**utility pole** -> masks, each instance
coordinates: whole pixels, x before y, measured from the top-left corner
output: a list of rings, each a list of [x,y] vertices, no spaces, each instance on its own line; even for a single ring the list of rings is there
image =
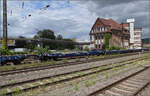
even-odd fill
[[[7,48],[7,0],[3,0],[3,43],[2,44],[4,45],[1,45],[5,48]]]

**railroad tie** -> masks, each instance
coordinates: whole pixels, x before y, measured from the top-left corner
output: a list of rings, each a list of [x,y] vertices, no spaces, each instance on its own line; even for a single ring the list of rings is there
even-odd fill
[[[144,83],[137,82],[129,80],[126,81],[126,82],[131,84],[138,85],[140,86],[144,84]]]
[[[134,93],[131,91],[126,90],[119,88],[115,87],[112,89],[114,89],[121,92],[126,93]]]
[[[37,82],[41,85],[43,85],[43,83],[41,82]]]
[[[136,90],[136,88],[127,86],[122,84],[117,85],[121,88],[123,88],[127,90],[134,91]]]
[[[106,90],[105,93],[106,96],[123,96],[121,94],[113,92],[109,90]]]
[[[122,82],[122,84],[126,84],[125,85],[138,88],[139,86],[140,85],[135,85],[130,83],[124,82]]]
[[[10,93],[12,91],[8,88],[7,87],[7,92]]]
[[[18,86],[19,89],[23,90],[24,88],[22,86]]]

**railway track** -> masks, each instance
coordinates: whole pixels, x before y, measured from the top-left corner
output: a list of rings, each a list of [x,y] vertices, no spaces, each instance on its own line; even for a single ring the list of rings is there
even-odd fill
[[[132,60],[129,62],[124,62],[123,64],[123,62],[119,64],[114,64],[116,65],[109,64],[95,67],[81,70],[76,71],[62,74],[51,76],[49,76],[42,78],[35,79],[21,82],[16,82],[12,84],[8,84],[1,86],[0,87],[1,90],[4,90],[1,92],[6,92],[3,94],[7,95],[11,95],[18,92],[18,90],[21,91],[27,91],[31,89],[39,88],[39,87],[51,85],[59,83],[64,82],[78,78],[79,78],[89,75],[94,74],[98,72],[101,72],[109,70],[115,67],[119,67],[124,66],[129,64],[133,64],[136,61],[140,61],[144,59],[147,59],[145,58],[138,59],[140,58]]]
[[[87,96],[138,96],[138,95],[144,88],[150,84],[150,66],[148,66],[141,70],[126,77],[111,84],[105,87],[90,94]]]
[[[110,59],[118,58],[119,57],[130,56],[135,55],[140,53],[135,53],[133,54],[127,54],[119,56],[112,56],[105,58],[103,58],[99,59],[99,58],[88,60],[88,59],[83,61],[73,62],[65,63],[67,62],[64,63],[54,64],[43,66],[34,67],[21,69],[10,70],[6,71],[0,71],[0,76],[11,75],[19,73],[24,73],[33,71],[37,71],[42,70],[54,68],[68,66],[75,65],[87,63],[99,61]]]

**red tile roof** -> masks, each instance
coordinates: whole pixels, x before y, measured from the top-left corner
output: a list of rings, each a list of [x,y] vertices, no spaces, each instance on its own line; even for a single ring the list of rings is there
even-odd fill
[[[100,22],[101,21],[104,25],[112,27],[110,28],[113,29],[121,30],[121,25],[112,19],[110,19],[98,18]]]
[[[120,24],[121,26],[125,27],[129,27],[129,23],[124,23]]]
[[[141,28],[134,28],[134,30],[139,31],[137,30],[141,31],[143,29]]]

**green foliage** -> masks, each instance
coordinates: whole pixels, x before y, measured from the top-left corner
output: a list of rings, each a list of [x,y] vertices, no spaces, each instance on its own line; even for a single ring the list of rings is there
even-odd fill
[[[0,51],[1,55],[10,55],[23,54],[28,54],[28,52],[12,52],[8,50],[10,49],[2,47],[1,46]]]
[[[74,87],[74,90],[77,91],[79,90],[77,83]]]
[[[105,73],[105,79],[108,79],[109,77],[108,73]]]
[[[85,46],[84,51],[89,51],[89,50],[88,46]]]
[[[7,44],[6,39],[3,39],[2,42],[2,49],[7,49]]]
[[[62,35],[59,34],[56,39],[59,40],[63,40],[63,39]]]
[[[49,29],[43,29],[45,30],[38,31],[36,35],[35,34],[34,39],[43,38],[51,39],[56,40],[60,40],[69,41],[71,42],[50,42],[46,41],[40,42],[44,45],[42,46],[45,47],[47,46],[51,49],[56,49],[60,50],[69,49],[74,49],[75,47],[73,44],[72,39],[64,38],[64,40],[62,35],[59,35],[56,37],[53,31]],[[33,48],[33,47],[29,45],[29,47],[28,45],[29,49]]]
[[[111,37],[110,33],[106,33],[105,36],[105,49],[109,49],[109,45],[110,35]]]
[[[124,49],[126,48],[118,47],[113,45],[113,46],[110,47],[109,50],[119,50]]]
[[[4,48],[3,45],[0,49],[1,56],[2,55],[12,55],[14,54],[7,49],[9,48]]]
[[[77,51],[75,52],[81,51],[77,48],[74,48],[73,51]]]
[[[0,96],[6,96],[7,90],[5,89],[1,89],[0,92]]]
[[[38,30],[37,35],[34,36],[34,38],[41,38],[54,39],[56,38],[53,31],[49,29],[45,29],[40,31],[39,32]]]
[[[32,49],[31,50],[35,49],[37,45],[36,44],[35,42],[28,42],[26,45],[27,50],[28,49]]]
[[[38,54],[44,54],[49,52],[50,54],[49,47],[47,46],[44,48],[36,47],[35,49]]]
[[[87,79],[85,82],[85,87],[89,87],[90,85],[90,83]]]

